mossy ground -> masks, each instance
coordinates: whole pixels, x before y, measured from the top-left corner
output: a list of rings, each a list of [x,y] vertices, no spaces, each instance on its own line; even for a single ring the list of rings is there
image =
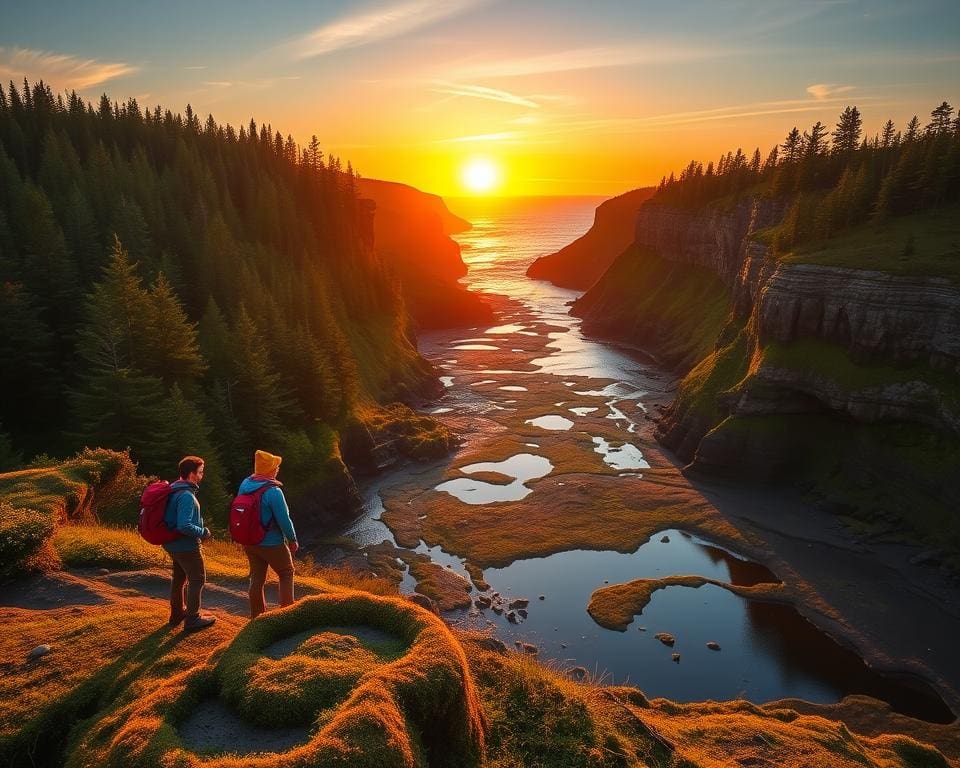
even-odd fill
[[[617,258],[601,279],[575,304],[573,312],[585,319],[585,327],[601,333],[611,332],[618,338],[649,348],[672,367],[685,371],[708,355],[715,345],[730,309],[730,291],[710,269],[667,260],[648,250],[632,246]]]
[[[880,224],[870,223],[859,226],[823,242],[809,244],[781,257],[786,263],[806,263],[857,269],[874,270],[900,275],[943,277],[960,286],[960,208],[954,206],[931,212],[895,218]]]
[[[903,766],[945,765],[938,752],[905,736],[856,737],[837,720],[738,703],[693,706],[647,701],[638,690],[574,682],[563,669],[544,666],[525,654],[497,650],[479,633],[452,633],[438,618],[398,597],[381,597],[327,582],[328,591],[252,621],[218,610],[215,627],[192,635],[166,629],[166,602],[89,582],[107,602],[49,610],[3,609],[3,622],[17,629],[0,638],[6,673],[0,680],[0,757],[11,766],[101,766],[174,765],[230,768],[284,765],[409,766],[481,764],[493,768],[540,766],[718,766],[764,750],[770,765],[854,765]],[[198,753],[184,746],[177,729],[196,707],[212,696],[261,727],[303,724],[304,743],[281,754],[229,754],[229,746]],[[398,638],[387,645],[353,640],[338,627],[353,624],[376,627]],[[313,629],[317,632],[278,660],[261,655],[277,641]],[[45,642],[52,652],[34,661],[27,660],[26,651]],[[948,744],[949,730],[927,732],[928,739]],[[900,719],[898,730],[914,732],[925,725]],[[224,553],[214,560],[223,571]]]

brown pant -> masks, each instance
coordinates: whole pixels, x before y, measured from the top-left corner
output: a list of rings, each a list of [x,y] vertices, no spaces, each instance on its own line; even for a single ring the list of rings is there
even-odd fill
[[[173,571],[170,595],[170,615],[171,621],[175,621],[184,616],[188,619],[195,617],[199,614],[202,590],[205,583],[205,568],[202,552],[199,548],[191,551],[169,553],[173,561]],[[184,592],[187,593],[184,601]]]
[[[244,545],[244,549],[248,559],[250,570],[249,597],[251,618],[255,618],[265,611],[264,587],[268,566],[276,573],[279,579],[279,606],[291,605],[294,600],[294,567],[290,551],[285,544],[272,546]]]

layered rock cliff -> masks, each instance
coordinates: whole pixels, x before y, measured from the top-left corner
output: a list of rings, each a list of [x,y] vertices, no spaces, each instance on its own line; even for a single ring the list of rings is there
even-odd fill
[[[950,511],[960,502],[960,286],[948,278],[806,263],[802,253],[778,258],[766,243],[766,229],[778,223],[783,211],[774,201],[754,197],[729,206],[687,210],[647,204],[638,213],[635,242],[572,309],[584,319],[584,330],[637,344],[654,353],[683,376],[676,398],[658,427],[658,438],[697,470],[771,479],[798,478],[818,497],[858,514],[902,516],[905,503],[913,506],[909,523],[930,539],[948,522],[948,534],[960,547],[960,526]]]

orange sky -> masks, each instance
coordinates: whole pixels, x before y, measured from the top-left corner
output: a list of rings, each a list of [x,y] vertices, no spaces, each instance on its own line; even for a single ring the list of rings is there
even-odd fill
[[[329,0],[319,3],[296,0],[246,7],[220,0],[145,5],[98,0],[89,5],[61,2],[54,25],[48,4],[15,4],[5,10],[0,35],[0,79],[43,78],[56,89],[74,88],[93,101],[103,92],[181,111],[189,101],[197,113],[240,126],[253,117],[306,144],[312,134],[365,176],[401,181],[444,195],[467,195],[461,172],[470,160],[482,156],[500,167],[498,194],[613,194],[652,183],[694,158],[706,161],[741,146],[749,155],[758,145],[764,155],[796,124],[803,130],[819,119],[832,128],[842,107],[855,103],[864,115],[864,129],[872,135],[889,116],[901,127],[915,113],[925,122],[931,109],[945,99],[956,99],[960,5],[953,0],[862,0],[791,2],[784,0],[683,0],[672,3],[558,0]]]

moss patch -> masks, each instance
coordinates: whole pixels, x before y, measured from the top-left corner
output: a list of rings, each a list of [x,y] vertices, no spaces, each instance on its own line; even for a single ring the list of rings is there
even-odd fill
[[[893,274],[943,277],[960,286],[960,208],[954,206],[926,213],[895,218],[882,224],[867,224],[854,228],[824,242],[806,245],[782,257],[783,261],[790,263],[806,263],[849,268],[883,271]]]

